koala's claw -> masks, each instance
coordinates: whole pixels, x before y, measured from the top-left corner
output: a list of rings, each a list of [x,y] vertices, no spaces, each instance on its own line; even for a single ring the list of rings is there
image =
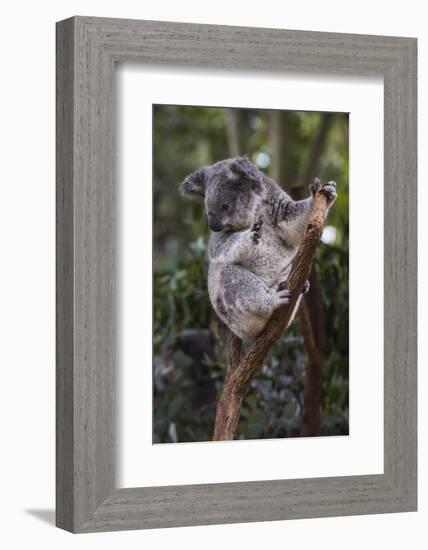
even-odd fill
[[[289,301],[291,297],[292,293],[289,289],[286,289],[278,292],[278,297],[285,301],[289,302]]]
[[[251,237],[252,241],[256,244],[258,244],[259,240],[261,237],[261,229],[263,222],[263,218],[259,217],[258,221],[254,224],[251,230]]]
[[[252,229],[255,231],[260,231],[261,227],[263,223],[263,218],[264,217],[260,216],[257,222],[254,224]]]
[[[321,184],[320,178],[315,178],[310,186],[310,190],[313,195],[318,191],[326,195],[327,199],[330,205],[337,197],[336,190],[336,184],[333,180],[325,184]]]
[[[305,295],[306,294],[308,293],[310,288],[310,284],[309,280],[306,280],[302,289],[301,294]]]
[[[328,183],[323,185],[321,190],[320,192],[326,195],[327,199],[329,203],[333,202],[336,198],[337,197],[336,188],[336,183],[333,181],[329,181]]]
[[[275,303],[276,307],[278,307],[285,304],[288,304],[290,301],[292,293],[289,289],[284,289],[282,290],[278,290],[275,296]]]

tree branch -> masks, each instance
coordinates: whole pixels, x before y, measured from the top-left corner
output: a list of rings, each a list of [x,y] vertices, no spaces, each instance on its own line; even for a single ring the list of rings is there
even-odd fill
[[[240,338],[233,333],[234,332],[229,331],[227,346],[228,352],[227,365],[227,369],[225,379],[225,385],[230,376],[236,369],[239,365],[240,360],[241,356],[241,351],[242,343]]]
[[[293,265],[285,286],[292,291],[291,302],[279,308],[273,313],[266,326],[257,338],[250,349],[238,364],[239,354],[232,350],[229,351],[229,364],[222,392],[218,401],[216,415],[213,440],[233,440],[239,420],[241,404],[251,381],[260,368],[269,351],[274,343],[281,335],[288,324],[302,288],[309,276],[316,249],[320,240],[327,209],[327,199],[319,187],[314,197],[312,209],[302,242],[293,261]],[[232,338],[233,345],[236,346],[236,341]]]

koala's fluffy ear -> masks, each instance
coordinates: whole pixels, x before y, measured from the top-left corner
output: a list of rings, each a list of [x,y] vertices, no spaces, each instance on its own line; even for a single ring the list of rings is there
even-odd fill
[[[249,159],[249,158],[245,156],[243,157],[238,157],[234,159],[231,165],[231,170],[241,178],[245,182],[251,183],[252,187],[255,191],[261,190],[263,185],[263,175],[257,168]]]
[[[203,198],[205,195],[206,173],[204,168],[202,168],[197,170],[188,176],[181,185],[181,189],[182,193],[187,194],[199,196]]]

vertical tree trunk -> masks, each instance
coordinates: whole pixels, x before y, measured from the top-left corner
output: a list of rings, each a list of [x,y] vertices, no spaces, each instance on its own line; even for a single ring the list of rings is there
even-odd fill
[[[286,174],[287,145],[287,136],[288,128],[287,119],[289,112],[276,110],[270,112],[269,125],[269,142],[271,153],[270,175],[275,181],[281,185],[285,185],[287,179]]]
[[[249,133],[248,114],[248,110],[244,109],[230,109],[226,108],[223,112],[226,131],[229,146],[230,156],[240,156],[245,154],[250,155],[251,151],[249,149]]]
[[[300,435],[304,437],[319,435],[321,426],[321,389],[323,360],[315,339],[308,307],[304,298],[300,306],[299,314],[305,345],[305,350],[307,355],[305,367],[304,400],[302,419],[302,423]]]

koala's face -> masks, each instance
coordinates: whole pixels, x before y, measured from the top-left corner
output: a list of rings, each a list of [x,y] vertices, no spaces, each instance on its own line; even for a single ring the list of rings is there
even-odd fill
[[[221,161],[209,166],[200,169],[188,176],[182,185],[182,192],[203,197],[210,229],[215,232],[224,231],[236,231],[251,227],[254,222],[255,212],[260,202],[263,191],[263,176],[253,164],[245,156]]]

